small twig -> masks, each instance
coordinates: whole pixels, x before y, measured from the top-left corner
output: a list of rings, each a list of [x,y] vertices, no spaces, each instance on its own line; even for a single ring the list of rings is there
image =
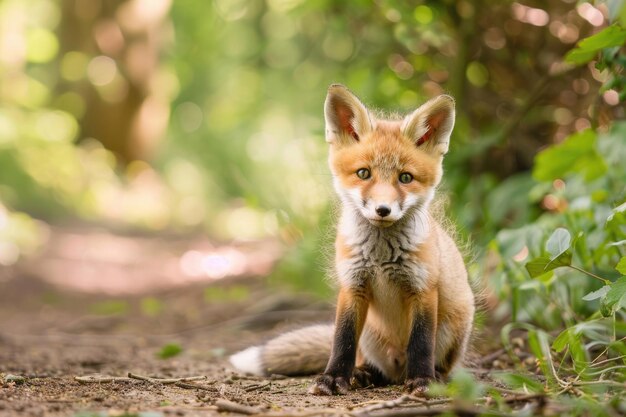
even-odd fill
[[[385,411],[372,414],[370,412],[359,414],[360,417],[395,417],[434,416],[439,416],[448,413],[453,413],[454,415],[471,416],[478,416],[486,411],[486,410],[471,408],[447,407],[426,408],[420,407],[421,408],[414,407],[410,408],[405,408]],[[499,416],[503,414],[489,413],[493,415]]]
[[[76,403],[80,401],[80,399],[79,398],[71,399],[53,398],[49,398],[47,399],[43,399],[43,401],[51,403]]]
[[[106,383],[115,382],[130,381],[131,379],[127,377],[102,376],[101,376],[90,375],[92,376],[75,376],[73,379],[80,383]]]
[[[267,387],[271,387],[271,381],[268,382],[264,384],[257,384],[251,385],[242,389],[247,392],[251,392],[255,391],[260,390]]]
[[[249,415],[260,414],[262,410],[259,409],[259,408],[247,406],[235,403],[231,401],[223,399],[218,399],[215,403],[219,412],[224,411],[236,413],[240,414]]]
[[[508,404],[519,402],[527,402],[535,400],[545,400],[546,397],[545,394],[525,394],[523,395],[515,395],[504,399],[504,402]]]
[[[416,402],[427,407],[436,405],[440,405],[449,403],[453,401],[452,398],[448,398],[428,399],[416,397],[413,397],[412,400]]]
[[[196,376],[176,378],[156,378],[135,374],[128,372],[128,378],[146,381],[153,383],[168,384],[174,384],[178,382],[187,382],[203,380],[208,380],[207,376]]]
[[[403,395],[398,398],[394,400],[380,401],[376,401],[371,405],[352,411],[350,415],[357,416],[369,413],[376,410],[396,408],[411,401],[414,397],[407,395]]]
[[[174,385],[181,388],[188,389],[198,389],[211,392],[217,392],[217,388],[213,387],[204,386],[196,384],[184,382],[174,382]]]
[[[360,405],[372,404],[365,407],[354,409],[348,414],[355,417],[366,417],[371,415],[371,412],[381,410],[399,408],[404,410],[408,409],[415,410],[422,410],[413,406],[417,403],[421,406],[429,407],[438,405],[447,404],[453,400],[449,398],[430,399],[418,397],[410,395],[403,395],[395,400],[379,401],[369,401]],[[384,416],[385,414],[376,413],[375,416]]]

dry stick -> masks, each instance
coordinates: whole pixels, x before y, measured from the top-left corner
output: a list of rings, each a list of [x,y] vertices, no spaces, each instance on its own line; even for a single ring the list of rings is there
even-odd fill
[[[375,414],[365,413],[361,414],[360,417],[399,417],[432,416],[438,416],[447,413],[454,413],[455,415],[466,416],[477,416],[489,412],[490,415],[506,417],[511,416],[508,414],[500,413],[478,408],[446,407],[438,407],[436,408],[405,408],[397,410],[391,410],[374,413]]]
[[[217,392],[217,389],[214,387],[209,387],[191,383],[183,382],[175,382],[174,385],[181,388],[188,389],[198,389],[211,392]]]
[[[506,398],[504,398],[504,402],[508,404],[514,403],[517,402],[529,402],[535,400],[545,400],[547,395],[543,394],[524,394],[522,395],[517,395]]]
[[[218,399],[215,403],[218,411],[224,411],[236,413],[240,414],[249,415],[259,414],[262,412],[259,408],[247,406],[235,403],[231,401],[223,399]]]
[[[491,390],[496,391],[502,394],[513,395],[527,395],[530,393],[526,391],[521,391],[513,390],[496,386],[495,385],[491,385],[487,387],[487,390]]]
[[[146,381],[154,383],[167,384],[174,384],[178,382],[187,382],[203,380],[208,380],[207,376],[196,376],[176,378],[154,378],[141,375],[135,374],[128,372],[128,378]]]
[[[77,403],[81,401],[81,399],[79,398],[71,399],[53,398],[49,398],[47,399],[43,399],[44,402],[55,403]]]
[[[412,400],[417,402],[421,405],[428,407],[436,405],[440,405],[449,403],[453,401],[453,399],[452,398],[448,398],[430,399],[432,400],[417,398],[414,397]],[[399,407],[407,407],[406,405],[402,405]]]
[[[396,408],[414,399],[414,397],[407,395],[403,395],[398,398],[394,400],[382,401],[378,401],[371,405],[355,410],[353,410],[350,414],[354,416],[359,416],[363,414],[368,414],[369,412],[383,409],[387,409]]]
[[[260,390],[267,387],[271,387],[271,381],[264,384],[257,384],[242,388],[247,392],[251,392],[255,391]]]
[[[270,412],[258,414],[257,417],[309,417],[313,416],[317,417],[322,416],[347,416],[351,415],[344,410],[332,408],[325,408],[323,409],[317,409],[301,411],[288,411]]]
[[[416,402],[421,405],[428,406],[445,404],[453,401],[449,398],[431,399],[422,398],[406,394],[394,400],[372,400],[352,406],[352,413],[357,413],[379,409],[391,408],[404,406],[407,402]]]
[[[118,377],[108,376],[104,377],[96,376],[75,376],[73,379],[80,383],[105,383],[123,381],[130,381],[132,378],[124,377]]]
[[[425,408],[418,408],[408,405],[409,402],[417,402],[426,407],[448,403],[452,399],[445,398],[434,400],[428,400],[408,395],[403,395],[397,399],[389,401],[384,401],[378,402],[370,406],[353,411],[349,414],[355,417],[366,417],[372,415],[370,412],[387,409],[399,408],[404,412],[408,412],[408,414],[398,414],[401,415],[437,415],[446,411],[450,411],[464,413],[467,415],[475,415],[484,412],[484,410],[480,410],[452,408],[441,408],[435,409]],[[545,394],[536,394],[516,393],[517,395],[504,399],[504,402],[508,404],[519,402],[529,402],[535,400],[545,399]],[[387,417],[394,414],[384,413],[375,413],[374,416]],[[430,410],[436,412],[433,414],[423,410]],[[410,413],[415,412],[415,414]]]

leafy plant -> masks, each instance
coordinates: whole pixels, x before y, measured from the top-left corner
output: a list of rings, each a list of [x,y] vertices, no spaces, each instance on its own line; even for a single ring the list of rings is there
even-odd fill
[[[176,356],[182,353],[183,349],[179,344],[175,343],[171,343],[164,345],[158,353],[157,356],[162,359],[168,359],[172,357]]]
[[[593,409],[593,415],[608,416],[624,405],[619,400],[609,401],[612,395],[623,392],[626,379],[626,310],[626,186],[626,121],[615,121],[609,129],[588,128],[574,133],[536,154],[532,174],[534,183],[527,191],[529,202],[538,205],[544,211],[536,219],[517,229],[504,229],[498,233],[491,246],[500,257],[496,282],[502,296],[510,298],[511,322],[504,326],[501,333],[503,344],[518,367],[518,372],[503,374],[503,381],[512,386],[541,388],[572,415],[580,415]],[[567,62],[579,65],[595,60],[595,68],[604,72],[606,80],[599,90],[600,94],[612,88],[619,92],[619,100],[624,101],[623,48],[626,37],[626,30],[619,22],[581,41],[566,57]],[[517,360],[511,342],[513,335],[524,334],[528,349],[536,361],[533,366]]]

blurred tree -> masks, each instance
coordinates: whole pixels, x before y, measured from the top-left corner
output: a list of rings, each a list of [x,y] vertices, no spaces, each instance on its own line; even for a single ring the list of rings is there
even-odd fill
[[[125,0],[99,1],[63,0],[61,8],[62,16],[59,32],[63,68],[70,76],[81,69],[72,67],[86,63],[86,78],[71,82],[60,83],[55,93],[64,94],[69,91],[80,94],[84,101],[84,114],[81,119],[81,137],[94,137],[126,163],[138,159],[150,160],[168,124],[170,91],[159,83],[164,82],[160,69],[160,55],[163,43],[168,41],[168,15],[170,0],[147,1]]]

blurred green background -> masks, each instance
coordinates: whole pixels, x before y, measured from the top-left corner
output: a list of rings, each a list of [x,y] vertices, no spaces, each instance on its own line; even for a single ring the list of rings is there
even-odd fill
[[[496,236],[502,229],[515,229],[548,219],[561,226],[575,197],[588,197],[609,211],[623,202],[623,158],[610,163],[603,160],[624,152],[624,124],[615,133],[614,122],[624,118],[623,57],[617,46],[603,68],[593,56],[577,65],[563,58],[580,40],[613,24],[621,29],[625,18],[623,2],[458,1],[218,0],[3,0],[0,4],[0,265],[11,265],[37,251],[46,239],[46,225],[89,224],[153,233],[203,234],[218,242],[277,239],[288,249],[274,274],[275,280],[325,293],[329,289],[323,278],[333,221],[331,179],[325,160],[322,106],[328,84],[345,83],[371,107],[407,113],[438,93],[449,93],[457,99],[457,121],[442,188],[449,197],[449,212],[463,240],[471,240],[472,274],[491,276],[506,268]],[[558,170],[561,152],[544,162],[544,171],[532,173],[536,152],[588,128],[593,137],[575,149]],[[594,153],[596,134],[607,136],[605,153],[581,163],[579,156]],[[509,258],[523,250],[518,237],[506,254]],[[606,167],[587,178],[588,166]],[[584,217],[599,211],[588,202]]]

